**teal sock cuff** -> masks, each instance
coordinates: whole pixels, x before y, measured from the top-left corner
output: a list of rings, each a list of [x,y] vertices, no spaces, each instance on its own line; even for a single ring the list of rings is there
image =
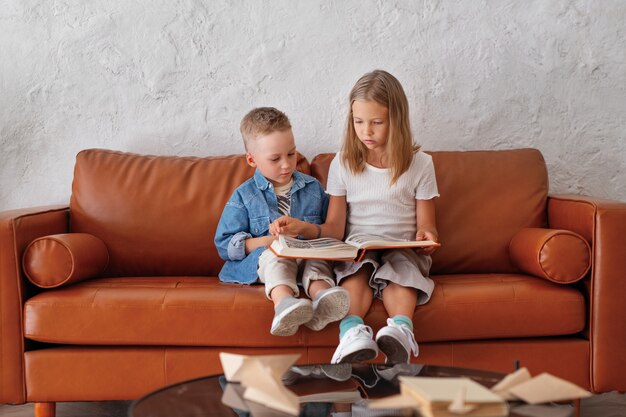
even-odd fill
[[[347,331],[352,328],[360,324],[364,324],[364,322],[362,318],[358,316],[354,315],[350,315],[342,319],[339,325],[340,329],[340,336],[339,334],[340,340],[346,332]]]
[[[392,318],[392,319],[396,324],[401,325],[407,326],[412,332],[413,330],[413,324],[411,318],[408,317],[403,315],[397,315],[393,317]]]

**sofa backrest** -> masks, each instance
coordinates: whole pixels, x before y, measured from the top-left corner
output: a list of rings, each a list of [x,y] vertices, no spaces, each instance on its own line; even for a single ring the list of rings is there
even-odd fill
[[[246,163],[243,155],[215,157],[201,157],[148,156],[90,148],[77,154],[70,204],[70,226],[72,232],[90,233],[103,240],[109,250],[110,262],[105,275],[110,276],[217,275],[223,263],[218,255],[213,242],[216,227],[225,204],[235,188],[253,175],[254,170]],[[310,174],[310,165],[299,155],[298,170]]]
[[[492,151],[438,151],[428,152],[433,158],[440,197],[436,199],[437,226],[442,247],[433,255],[433,265],[430,271],[434,274],[461,273],[518,272],[509,259],[508,250],[509,242],[515,233],[526,227],[547,227],[546,209],[548,186],[547,170],[541,153],[536,148]],[[329,166],[334,154],[320,154],[311,161],[311,172],[325,185]]]
[[[91,233],[104,241],[110,253],[110,262],[106,272],[107,276],[216,275],[223,263],[218,256],[213,243],[214,233],[224,206],[234,189],[254,173],[242,155],[215,157],[190,157],[150,156],[104,150],[93,149],[80,152],[77,156],[70,205],[70,227],[73,232]],[[508,255],[508,246],[513,234],[525,227],[545,227],[548,184],[545,162],[540,152],[532,148],[500,151],[484,151],[432,152],[441,197],[436,200],[438,229],[442,246],[433,256],[432,273],[517,272]],[[298,170],[314,175],[325,184],[329,165],[335,154],[319,154],[310,164],[300,155]]]

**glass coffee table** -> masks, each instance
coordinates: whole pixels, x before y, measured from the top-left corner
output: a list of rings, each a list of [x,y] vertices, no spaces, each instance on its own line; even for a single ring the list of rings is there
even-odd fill
[[[283,383],[300,397],[301,401],[300,417],[326,417],[336,413],[352,412],[351,417],[412,416],[420,416],[419,410],[372,410],[367,408],[366,403],[368,399],[380,398],[399,393],[398,375],[438,377],[467,377],[489,388],[502,379],[506,374],[494,372],[452,367],[412,364],[387,365],[358,363],[354,364],[292,366],[283,377]],[[128,411],[129,417],[288,417],[286,414],[249,401],[245,402],[245,407],[238,408],[244,388],[237,384],[228,383],[222,374],[200,378],[168,386],[147,395],[133,402]],[[544,406],[546,411],[545,415],[576,415],[573,407],[560,413],[554,414],[554,406]],[[520,417],[529,414],[517,414],[515,404],[510,404],[509,417]],[[536,412],[535,416],[542,415],[540,407]],[[341,414],[342,417],[350,414]]]

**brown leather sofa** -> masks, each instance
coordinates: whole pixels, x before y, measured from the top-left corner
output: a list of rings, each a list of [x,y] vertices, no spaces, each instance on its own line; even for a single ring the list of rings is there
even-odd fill
[[[220,371],[219,351],[259,354],[299,352],[303,363],[328,362],[339,338],[336,322],[319,333],[303,328],[293,337],[275,337],[268,334],[273,310],[261,287],[220,283],[216,277],[222,264],[213,245],[214,231],[224,205],[234,188],[253,174],[241,156],[196,158],[148,156],[102,150],[88,150],[78,153],[69,207],[34,208],[0,212],[0,403],[36,402],[38,415],[54,414],[54,401],[131,400],[167,384]],[[540,152],[529,148],[503,151],[432,152],[441,196],[437,201],[437,220],[442,246],[433,258],[432,276],[437,283],[431,302],[417,309],[413,318],[421,353],[416,362],[478,368],[509,372],[517,361],[535,374],[546,371],[598,392],[626,389],[626,203],[575,196],[549,196],[546,165]],[[324,181],[332,155],[323,153],[310,162],[300,157],[299,169]],[[376,302],[365,320],[376,329],[384,325],[385,317],[381,302]]]

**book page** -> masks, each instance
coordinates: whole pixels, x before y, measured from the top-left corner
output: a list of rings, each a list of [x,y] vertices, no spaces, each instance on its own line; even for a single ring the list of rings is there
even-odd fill
[[[322,238],[307,240],[302,240],[287,236],[282,235],[281,234],[279,238],[282,245],[288,248],[297,249],[307,249],[311,250],[328,249],[339,247],[345,247],[345,243],[339,240],[332,238]]]
[[[306,379],[297,381],[296,383],[287,387],[297,395],[301,403],[308,402],[335,402],[350,403],[360,401],[362,397],[359,390],[359,386],[357,382],[351,378],[345,381],[338,381],[327,378],[318,378],[310,377]]]
[[[291,237],[283,235],[279,235],[279,239],[273,241],[269,247],[277,256],[308,259],[323,259],[344,260],[349,261],[354,259],[357,254],[357,249],[353,246],[347,244],[339,240],[331,238],[321,238],[309,240],[301,240]]]
[[[439,245],[432,241],[421,241],[407,240],[384,237],[362,233],[358,233],[348,237],[345,242],[359,248],[368,248],[377,247],[381,248],[390,247],[417,247]]]

